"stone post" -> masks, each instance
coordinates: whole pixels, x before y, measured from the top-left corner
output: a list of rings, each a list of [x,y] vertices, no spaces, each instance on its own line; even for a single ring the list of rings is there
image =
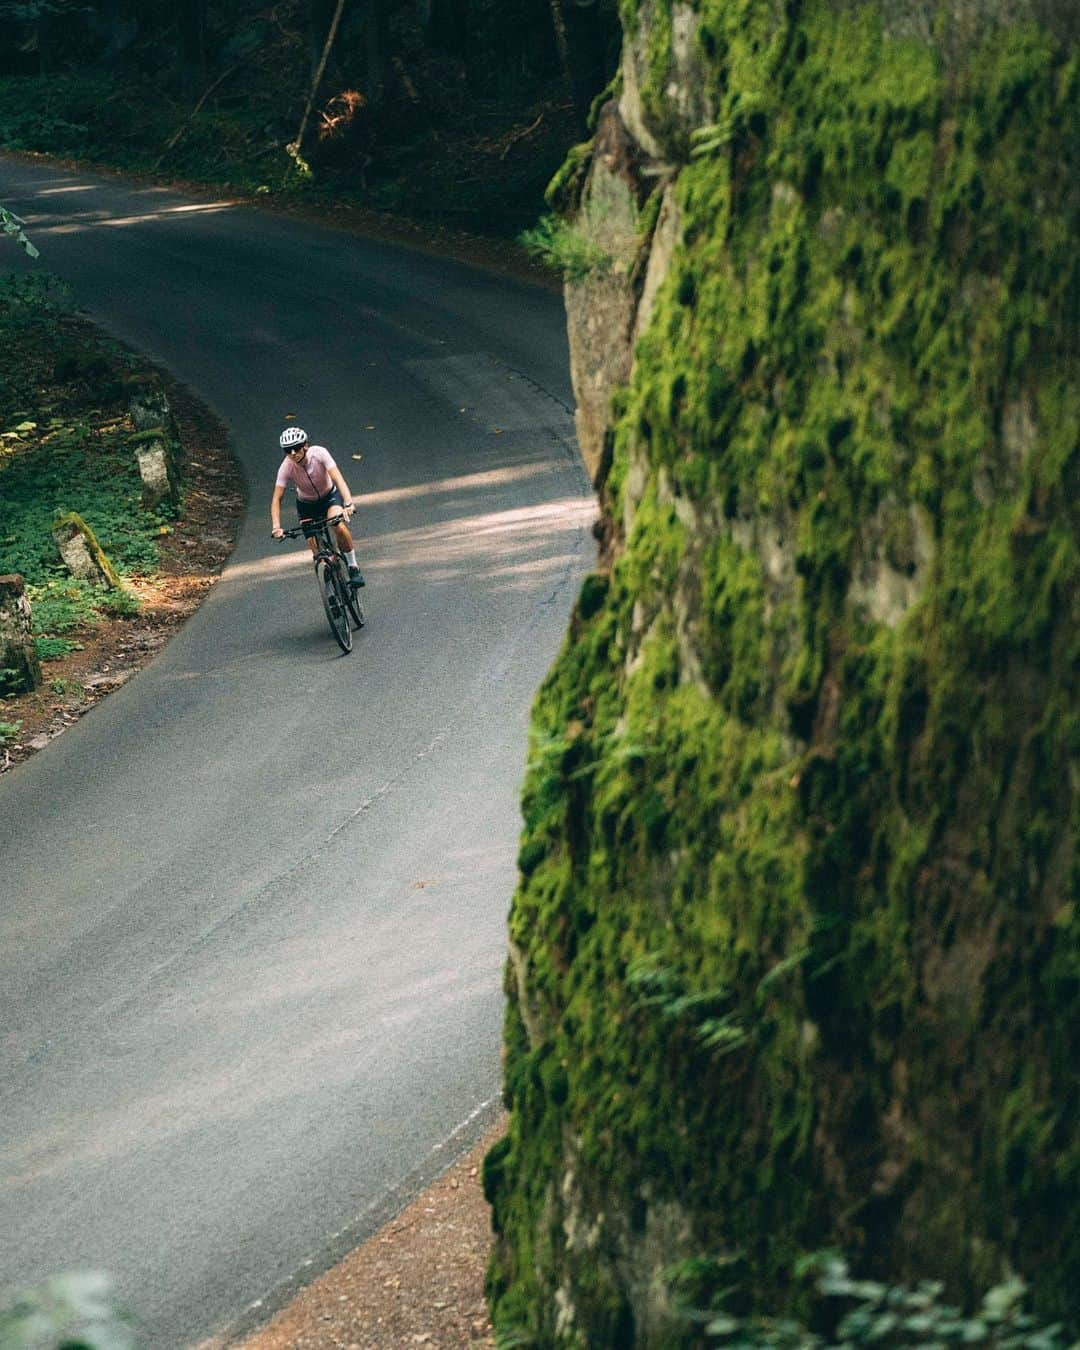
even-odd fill
[[[30,691],[38,687],[43,679],[31,629],[31,606],[26,596],[23,576],[16,574],[0,575],[0,692],[13,693]]]
[[[169,440],[178,441],[178,429],[167,396],[158,379],[152,375],[135,376],[128,382],[129,396],[129,413],[136,431],[142,432],[159,428]]]
[[[141,433],[134,439],[135,451],[142,483],[141,502],[144,509],[152,510],[165,503],[175,506],[179,501],[179,475],[176,465],[175,448],[162,428],[158,427]]]
[[[53,537],[63,561],[73,576],[105,589],[119,590],[122,586],[119,577],[102,549],[89,525],[76,513],[72,512],[58,519],[52,529]]]
[[[167,396],[158,379],[153,374],[134,377],[129,386],[129,413],[137,434],[134,443],[142,485],[142,507],[150,511],[165,503],[175,506],[179,503],[180,483],[178,447],[179,433]]]

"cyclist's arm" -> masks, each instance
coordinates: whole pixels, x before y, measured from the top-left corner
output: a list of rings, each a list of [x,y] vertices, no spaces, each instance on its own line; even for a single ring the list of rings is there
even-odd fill
[[[272,533],[281,530],[281,522],[280,518],[281,506],[285,491],[284,487],[280,485],[275,485],[270,505],[270,512],[272,529]]]
[[[344,502],[349,505],[353,504],[352,494],[344,478],[337,466],[328,470],[332,481],[341,493]]]

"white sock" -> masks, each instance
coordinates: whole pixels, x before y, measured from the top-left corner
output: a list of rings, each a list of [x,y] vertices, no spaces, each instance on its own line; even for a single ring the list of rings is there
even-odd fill
[[[350,550],[345,556],[347,562],[350,567],[357,567],[358,565],[356,558],[355,550]]]

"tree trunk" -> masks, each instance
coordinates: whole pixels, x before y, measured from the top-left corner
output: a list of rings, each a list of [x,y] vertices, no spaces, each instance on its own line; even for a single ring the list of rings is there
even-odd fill
[[[292,146],[296,155],[303,156],[303,142],[313,105],[329,59],[345,5],[345,0],[337,0],[320,56],[313,74],[311,87],[298,132]],[[312,0],[312,17],[316,10],[323,7],[323,0]]]
[[[371,105],[376,106],[381,103],[385,93],[386,79],[385,0],[369,0],[364,34],[365,54],[366,87],[365,92]]]
[[[311,80],[315,82],[323,60],[327,36],[334,22],[337,5],[337,0],[309,0],[307,8],[307,45]]]
[[[569,96],[574,99],[574,82],[571,64],[570,48],[562,0],[549,0],[560,67],[564,86]]]
[[[207,73],[205,34],[207,0],[186,0],[179,10],[180,38],[180,49],[183,60],[182,82],[186,88],[201,88],[205,85]]]

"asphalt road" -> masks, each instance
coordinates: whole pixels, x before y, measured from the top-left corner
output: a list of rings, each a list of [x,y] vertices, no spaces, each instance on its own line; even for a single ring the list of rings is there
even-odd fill
[[[228,204],[0,159],[0,201],[23,216],[48,268],[74,284],[80,305],[111,331],[164,363],[226,420],[247,475],[250,505],[238,545],[221,581],[184,631],[142,672],[31,761],[0,780],[0,1284],[33,1283],[64,1269],[110,1270],[151,1346],[186,1346],[273,1302],[359,1239],[478,1135],[498,1094],[505,920],[514,880],[528,705],[559,643],[581,575],[592,560],[592,497],[574,445],[564,323],[559,297],[472,268]],[[305,553],[270,543],[267,512],[279,431],[288,413],[336,454],[361,504],[356,521],[369,621],[348,657],[332,644]]]

